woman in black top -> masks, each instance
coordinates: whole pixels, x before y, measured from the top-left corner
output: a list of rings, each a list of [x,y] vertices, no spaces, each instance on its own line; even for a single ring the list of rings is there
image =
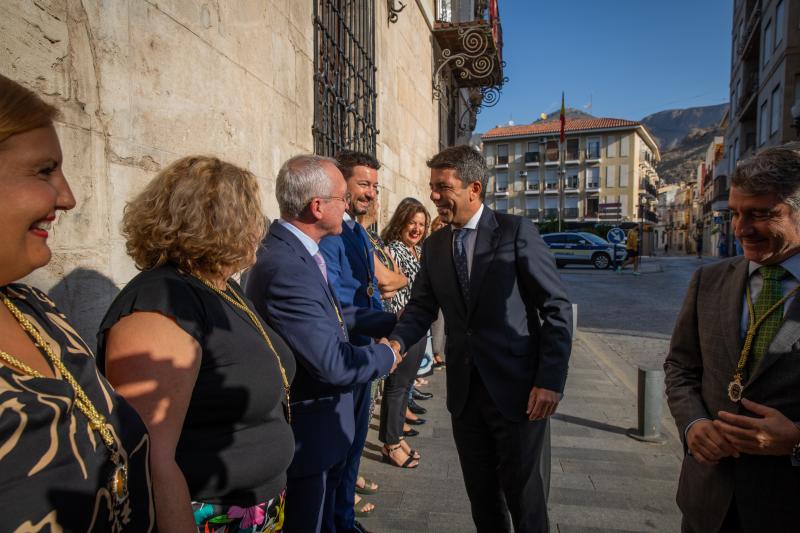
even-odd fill
[[[138,197],[127,205],[122,223],[129,253],[142,271],[116,297],[102,323],[98,340],[99,364],[120,393],[140,412],[152,435],[151,461],[159,527],[162,531],[278,531],[282,530],[285,472],[293,456],[294,442],[289,419],[288,389],[296,367],[291,353],[281,338],[262,321],[231,276],[254,262],[256,250],[265,232],[256,178],[249,172],[211,157],[186,157],[163,169]]]
[[[61,168],[62,154],[52,122],[58,111],[21,86],[0,74],[0,272],[0,458],[0,530],[15,531],[146,532],[155,530],[155,514],[148,468],[149,438],[141,419],[98,373],[91,350],[45,293],[16,281],[46,265],[52,256],[46,241],[57,212],[72,209],[76,203]]]

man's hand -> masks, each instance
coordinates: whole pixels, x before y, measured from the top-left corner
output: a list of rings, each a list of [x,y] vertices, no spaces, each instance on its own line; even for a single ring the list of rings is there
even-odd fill
[[[398,342],[393,340],[389,340],[386,338],[381,338],[378,342],[385,345],[390,347],[393,352],[394,356],[394,362],[389,372],[389,373],[393,373],[397,367],[403,359],[405,354],[400,354],[400,346]]]
[[[741,399],[742,405],[758,417],[738,415],[724,411],[718,412],[720,419],[714,421],[714,425],[739,452],[760,455],[790,455],[794,445],[800,442],[800,429],[778,410],[746,399]]]
[[[720,459],[731,456],[738,457],[739,453],[733,445],[711,420],[698,420],[691,425],[687,433],[686,438],[687,445],[692,454],[697,461],[702,464],[717,464]]]
[[[530,393],[528,402],[527,413],[530,420],[541,420],[549,417],[554,414],[562,396],[560,393],[546,389],[537,387],[533,387]]]

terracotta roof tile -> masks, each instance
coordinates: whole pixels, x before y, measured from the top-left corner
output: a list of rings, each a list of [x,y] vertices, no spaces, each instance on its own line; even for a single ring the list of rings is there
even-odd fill
[[[546,122],[540,122],[524,125],[505,126],[493,128],[489,130],[482,135],[482,139],[488,139],[500,137],[523,136],[560,133],[560,120],[551,120]],[[621,119],[609,118],[585,118],[571,119],[567,118],[565,124],[565,132],[585,131],[587,130],[632,127],[641,126],[640,122]]]

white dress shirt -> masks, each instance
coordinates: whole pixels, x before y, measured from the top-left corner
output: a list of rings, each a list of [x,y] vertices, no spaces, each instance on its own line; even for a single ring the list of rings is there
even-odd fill
[[[784,295],[798,286],[800,278],[800,252],[788,258],[779,264],[789,273],[781,282],[782,295]],[[763,279],[758,270],[762,265],[752,261],[749,261],[749,280],[752,302],[755,303],[763,286]],[[749,319],[749,310],[746,301],[746,295],[743,295],[742,315],[740,325],[740,334],[743,339],[747,331]],[[784,315],[795,298],[793,295],[785,302],[783,307]]]
[[[319,252],[319,245],[313,239],[291,223],[280,218],[277,222],[288,230],[300,240],[304,247],[312,257]]]
[[[484,209],[484,205],[482,203],[476,212],[461,229],[469,229],[464,238],[465,253],[467,258],[468,272],[471,276],[471,270],[477,235],[477,230],[478,224]],[[453,252],[455,255],[455,235],[453,238]],[[453,232],[459,228],[452,227]]]

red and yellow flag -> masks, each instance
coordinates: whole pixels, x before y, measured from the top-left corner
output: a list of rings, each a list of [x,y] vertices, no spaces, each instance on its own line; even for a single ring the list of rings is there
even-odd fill
[[[566,138],[565,135],[565,108],[564,97],[564,93],[562,90],[562,100],[560,114],[560,143],[564,143]]]

